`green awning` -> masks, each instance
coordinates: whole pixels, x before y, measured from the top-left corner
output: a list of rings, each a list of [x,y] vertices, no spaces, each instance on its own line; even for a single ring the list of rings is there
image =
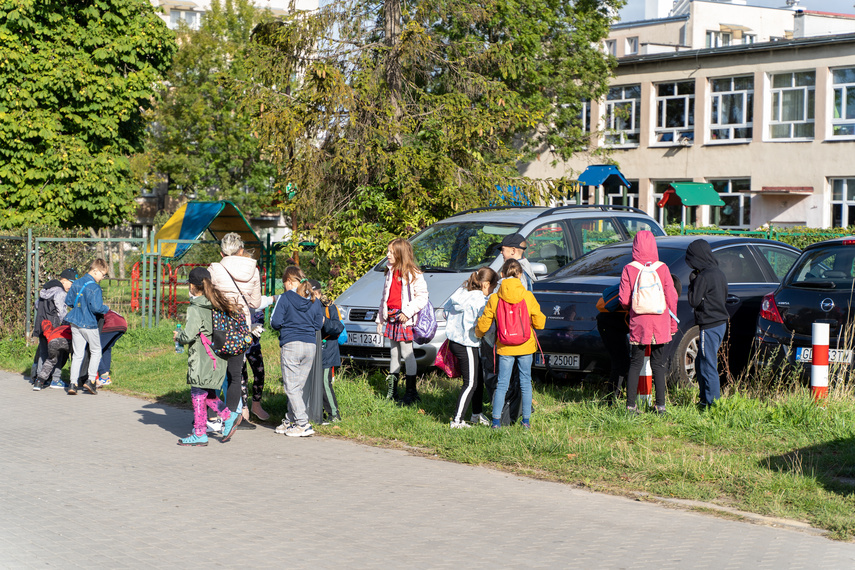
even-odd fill
[[[724,202],[710,183],[683,182],[679,183],[672,183],[665,192],[658,203],[659,207],[667,206],[698,206],[702,205],[719,206],[725,206]]]

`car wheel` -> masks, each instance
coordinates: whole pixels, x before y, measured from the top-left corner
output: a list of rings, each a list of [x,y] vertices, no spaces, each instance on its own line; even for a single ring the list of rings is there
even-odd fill
[[[699,351],[699,326],[694,326],[688,330],[680,341],[671,359],[670,367],[669,384],[673,386],[688,386],[694,383],[695,371],[695,360]]]

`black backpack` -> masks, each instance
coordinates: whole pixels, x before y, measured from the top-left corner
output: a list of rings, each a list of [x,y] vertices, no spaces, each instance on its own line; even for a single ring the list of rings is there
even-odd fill
[[[235,314],[229,314],[213,308],[212,313],[212,340],[211,347],[218,356],[225,359],[245,353],[249,348],[252,342],[252,337],[243,314],[239,312]]]

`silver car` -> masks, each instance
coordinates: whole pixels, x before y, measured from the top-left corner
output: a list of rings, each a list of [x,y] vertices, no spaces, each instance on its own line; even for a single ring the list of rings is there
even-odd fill
[[[437,351],[445,339],[445,314],[441,307],[456,289],[477,269],[487,265],[498,272],[503,262],[500,252],[500,242],[508,234],[519,233],[526,237],[528,245],[525,255],[536,275],[543,276],[560,268],[577,257],[604,245],[631,239],[639,230],[648,230],[658,237],[666,234],[653,218],[638,209],[622,206],[590,206],[574,205],[555,207],[503,207],[481,208],[460,213],[432,225],[410,239],[419,265],[426,279],[431,302],[435,308],[439,327],[433,341],[424,345],[413,345],[419,369],[423,370],[433,365]],[[348,342],[341,347],[341,355],[357,363],[388,367],[390,355],[389,340],[377,332],[375,323],[383,290],[386,262],[385,258],[337,298],[336,303],[340,309],[348,334]]]

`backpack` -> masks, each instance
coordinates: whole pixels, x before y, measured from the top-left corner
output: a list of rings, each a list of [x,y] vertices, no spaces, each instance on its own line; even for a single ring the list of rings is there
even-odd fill
[[[216,309],[212,309],[212,339],[211,346],[217,355],[225,359],[245,353],[252,343],[253,338],[242,312],[236,313],[238,317]]]
[[[496,311],[497,333],[498,341],[504,345],[509,346],[514,346],[521,345],[528,341],[531,336],[531,324],[530,317],[525,300],[512,304],[499,297]]]
[[[622,307],[619,300],[619,283],[604,289],[600,299],[597,302],[596,306],[599,312],[614,312],[625,311]]]
[[[663,314],[667,309],[663,285],[656,269],[663,265],[660,261],[644,264],[634,261],[629,264],[639,269],[632,291],[631,306],[632,310],[638,315],[653,314]]]

